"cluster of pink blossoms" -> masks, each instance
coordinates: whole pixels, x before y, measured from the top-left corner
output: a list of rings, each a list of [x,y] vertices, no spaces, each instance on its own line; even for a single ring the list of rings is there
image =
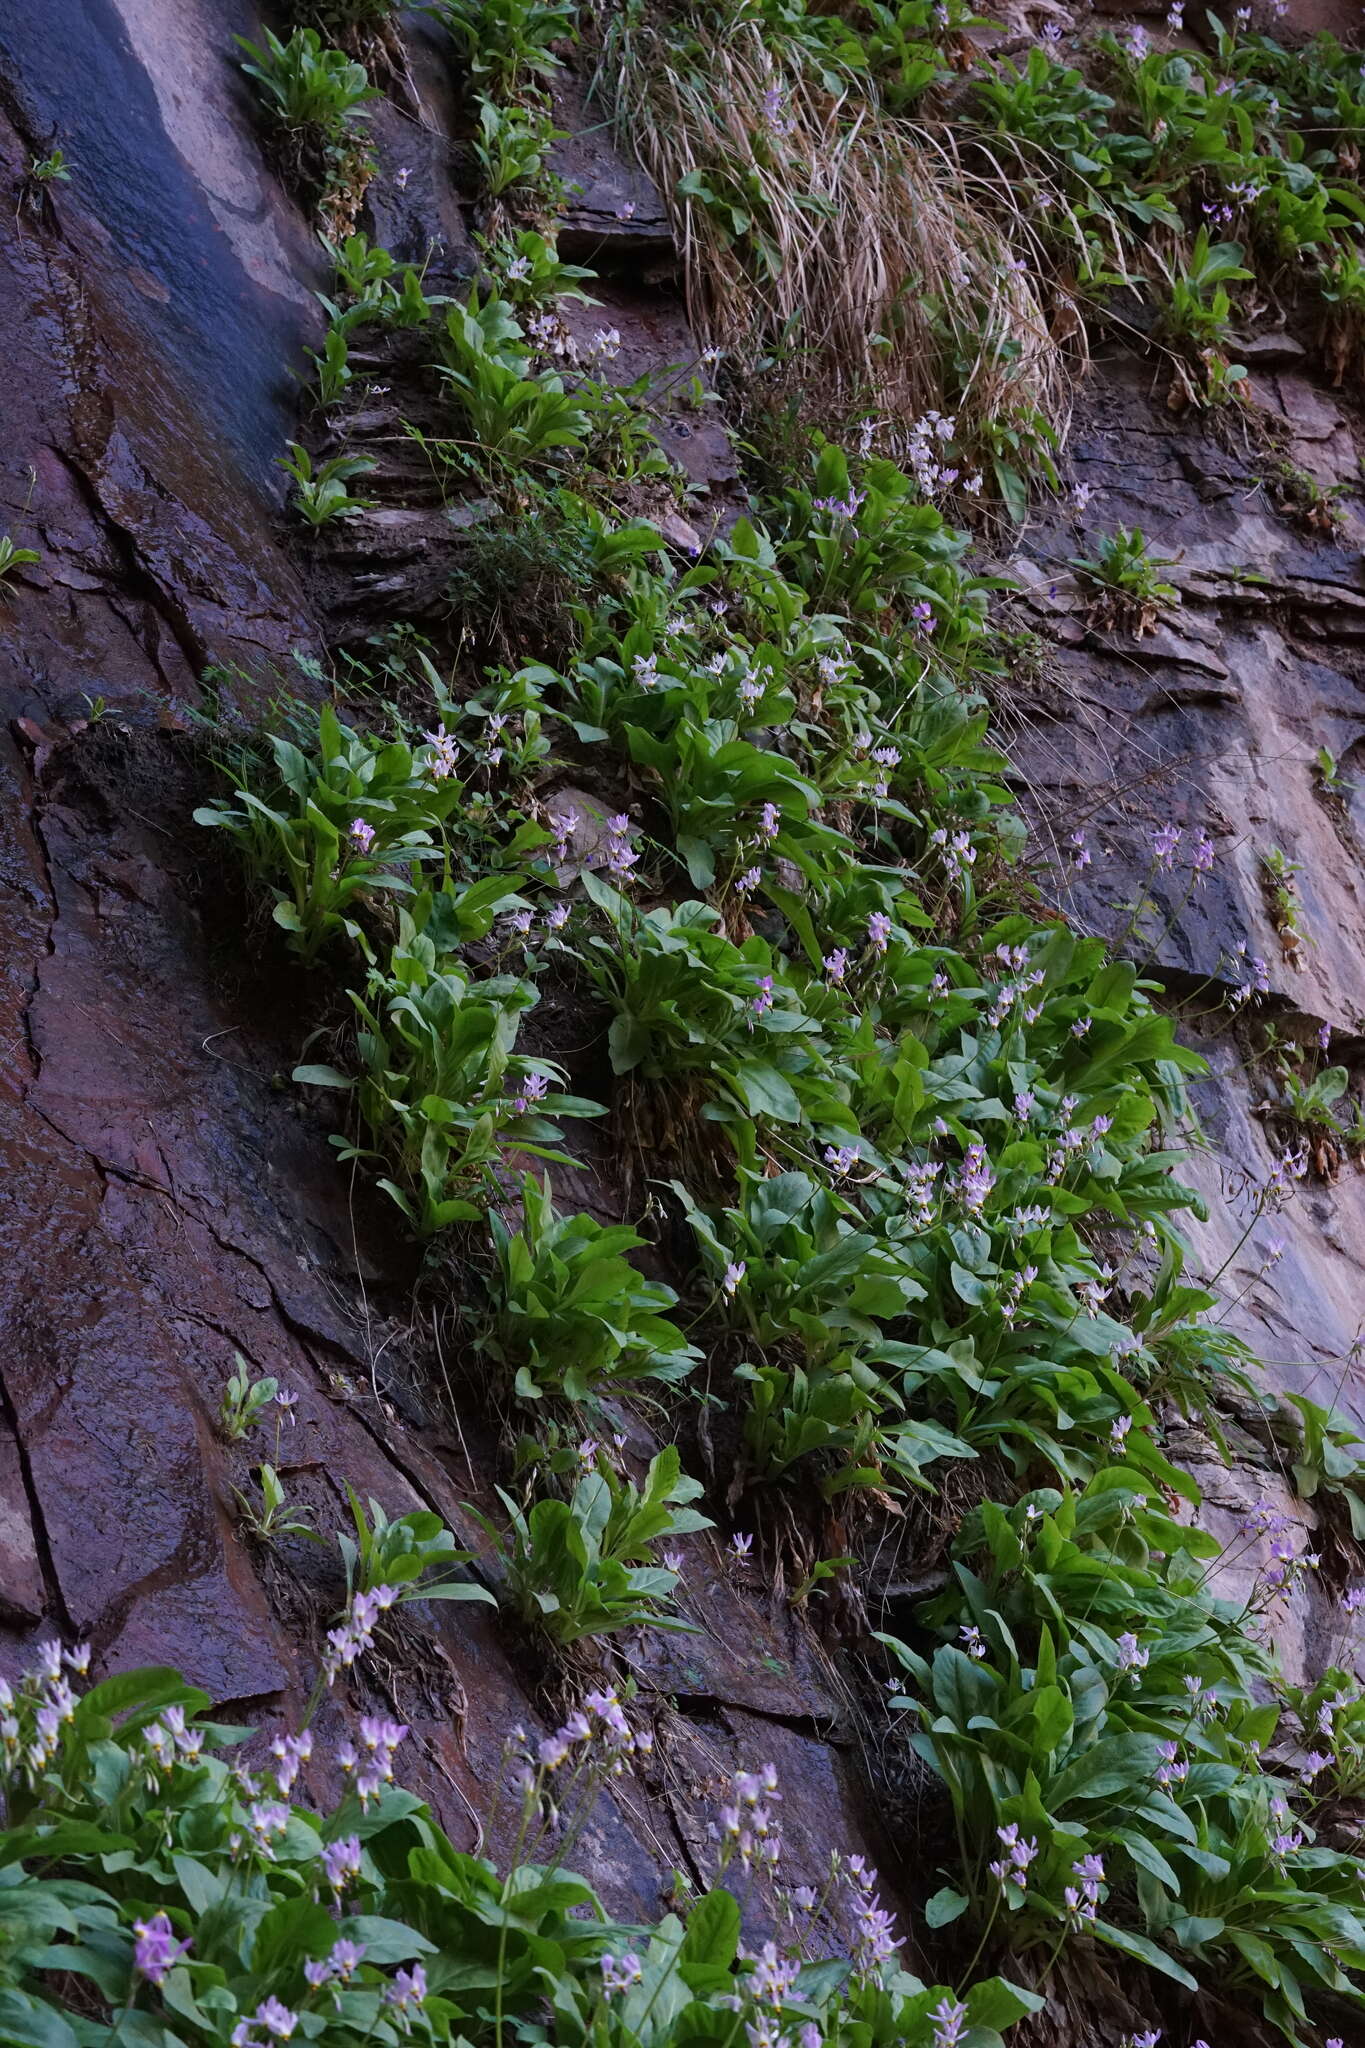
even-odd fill
[[[740,1771],[735,1774],[730,1802],[719,1810],[718,1820],[721,1842],[720,1868],[722,1872],[736,1855],[746,1869],[755,1866],[774,1868],[781,1857],[781,1836],[771,1809],[781,1798],[775,1766],[769,1763],[755,1773]]]
[[[341,1623],[327,1632],[328,1647],[323,1657],[323,1673],[329,1688],[343,1669],[349,1669],[372,1645],[381,1614],[396,1604],[400,1597],[398,1589],[382,1585],[371,1590],[356,1593]]]

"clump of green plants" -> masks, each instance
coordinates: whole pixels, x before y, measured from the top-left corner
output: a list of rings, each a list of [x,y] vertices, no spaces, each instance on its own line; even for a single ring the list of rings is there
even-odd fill
[[[34,157],[30,159],[27,174],[28,179],[41,188],[57,183],[70,183],[73,168],[60,147],[56,147],[45,157]]]
[[[1161,316],[1162,331],[1182,354],[1175,371],[1178,392],[1191,404],[1217,404],[1234,395],[1247,374],[1245,367],[1229,362],[1226,352],[1232,333],[1232,305],[1227,284],[1250,279],[1253,273],[1243,266],[1240,245],[1211,242],[1207,228],[1200,226],[1183,268],[1171,276]]]
[[[899,1703],[918,1723],[913,1745],[941,1777],[953,1805],[962,1860],[929,1912],[933,1923],[972,1913],[986,1931],[1007,1929],[1010,1945],[1057,1951],[1068,1938],[1106,1945],[1193,1990],[1195,1968],[1217,1969],[1222,1986],[1245,1986],[1290,2041],[1306,2016],[1305,1998],[1321,1983],[1356,2005],[1364,2003],[1365,1935],[1349,1858],[1314,1842],[1302,1781],[1262,1765],[1280,1710],[1255,1697],[1264,1668],[1234,1608],[1210,1595],[1197,1559],[1217,1552],[1213,1539],[1175,1524],[1134,1475],[1115,1465],[1081,1494],[1032,1494],[1011,1511],[988,1505],[966,1521],[957,1546],[969,1621],[957,1627],[958,1603],[939,1602],[945,1640],[929,1660],[885,1637],[912,1682]]]
[[[263,104],[283,127],[290,130],[316,130],[325,141],[335,141],[375,94],[363,65],[336,49],[325,47],[316,30],[299,26],[285,42],[266,28],[262,45],[235,38],[246,55],[241,68],[256,81]]]
[[[1306,937],[1301,923],[1302,907],[1295,886],[1295,876],[1303,870],[1278,847],[1273,847],[1259,857],[1260,878],[1267,905],[1285,960],[1298,971],[1303,971],[1305,964],[1300,954]]]
[[[509,877],[497,876],[457,889],[421,893],[399,916],[398,938],[384,961],[372,963],[363,994],[351,991],[358,1021],[356,1044],[358,1078],[324,1065],[302,1065],[293,1076],[301,1084],[352,1091],[370,1149],[344,1136],[334,1139],[341,1156],[392,1165],[397,1175],[379,1180],[421,1237],[476,1219],[500,1189],[499,1172],[508,1149],[568,1166],[557,1118],[600,1115],[600,1104],[561,1092],[562,1071],[550,1060],[532,1060],[514,1052],[521,1018],[537,999],[534,987],[510,975],[474,980],[455,958],[455,947],[484,937],[499,909],[519,901]]]
[[[355,131],[368,102],[377,95],[363,64],[343,51],[324,44],[318,29],[300,24],[285,41],[267,27],[259,45],[237,35],[243,71],[254,80],[261,104],[273,126],[284,173],[311,193],[330,228],[352,216],[369,176],[369,158]]]
[[[549,79],[561,67],[553,46],[576,37],[576,14],[569,0],[433,0],[429,10],[450,37],[470,89],[492,101],[514,100],[530,85]]]
[[[642,1487],[619,1480],[591,1443],[584,1450],[589,1465],[567,1499],[545,1496],[524,1509],[499,1489],[510,1523],[505,1537],[494,1534],[510,1594],[523,1619],[563,1646],[638,1626],[693,1632],[692,1625],[670,1610],[681,1576],[675,1567],[654,1562],[655,1543],[711,1527],[710,1519],[688,1504],[703,1492],[700,1483],[682,1474],[679,1453],[672,1445],[653,1458]]]
[[[1181,601],[1178,589],[1161,577],[1160,571],[1173,565],[1175,559],[1152,555],[1140,528],[1119,528],[1111,535],[1095,536],[1093,554],[1070,557],[1070,565],[1093,593],[1092,616],[1105,627],[1119,626],[1139,637],[1154,630],[1165,610]]]
[[[359,1595],[374,1595],[381,1587],[396,1595],[392,1603],[433,1600],[494,1603],[489,1589],[473,1581],[452,1576],[453,1568],[471,1562],[472,1552],[458,1548],[454,1535],[434,1512],[416,1509],[396,1518],[389,1517],[379,1503],[370,1497],[367,1510],[349,1484],[346,1489],[355,1535],[337,1534],[345,1570],[348,1605]]]
[[[225,1385],[218,1412],[218,1428],[229,1442],[243,1440],[264,1418],[279,1398],[279,1381],[273,1376],[262,1376],[253,1380],[250,1368],[240,1354],[235,1354],[234,1371]]]
[[[1292,1446],[1294,1460],[1292,1468],[1296,1492],[1303,1501],[1318,1499],[1324,1507],[1339,1505],[1355,1543],[1365,1543],[1365,1444],[1349,1418],[1302,1395],[1289,1394],[1286,1398],[1298,1414],[1298,1442]]]
[[[519,1730],[508,1745],[513,1856],[505,1869],[455,1848],[425,1805],[395,1782],[395,1763],[410,1731],[385,1715],[359,1717],[338,1801],[322,1811],[299,1795],[315,1746],[309,1726],[276,1734],[262,1783],[247,1789],[228,1759],[250,1731],[211,1720],[207,1696],[166,1668],[117,1673],[78,1697],[71,1681],[89,1668],[90,1649],[48,1641],[37,1667],[9,1688],[0,1748],[8,1941],[1,1989],[10,2030],[25,2041],[173,2040],[185,2048],[297,2038],[390,2048],[417,2040],[489,2048],[536,2033],[550,1997],[560,2038],[576,2048],[619,2034],[673,2048],[779,2018],[818,2027],[831,2048],[854,2048],[882,2028],[905,2048],[942,2048],[946,2023],[974,2048],[1000,2048],[1001,2035],[1042,2000],[995,1977],[955,1992],[909,1975],[892,1936],[840,1958],[814,1958],[808,1944],[783,1935],[770,1967],[741,1951],[739,1898],[775,1833],[755,1834],[753,1807],[781,1794],[771,1766],[740,1772],[733,1786],[736,1826],[722,1828],[716,1885],[649,1927],[622,1927],[565,1863],[607,1784],[646,1748],[614,1690],[599,1688],[535,1746]],[[839,1861],[829,1879],[866,1903],[876,1879]]]
[[[361,457],[333,457],[315,466],[307,450],[300,443],[290,442],[290,456],[277,458],[279,464],[294,481],[293,509],[314,529],[336,520],[351,517],[370,508],[372,501],[352,496],[347,486],[356,478],[371,473],[376,465],[372,459]]]
[[[1318,747],[1314,760],[1314,771],[1318,780],[1318,786],[1325,796],[1339,800],[1349,798],[1356,786],[1354,780],[1342,774],[1339,760],[1326,745]]]
[[[700,1354],[665,1313],[677,1302],[672,1289],[643,1277],[625,1255],[646,1243],[629,1225],[602,1226],[585,1215],[565,1216],[554,1207],[549,1180],[526,1176],[521,1189],[521,1227],[513,1232],[495,1212],[488,1217],[495,1263],[490,1274],[488,1319],[475,1338],[480,1349],[513,1376],[513,1390],[521,1399],[538,1400],[551,1393],[579,1401],[635,1381],[675,1382],[687,1376]]]
[[[233,1493],[244,1528],[252,1539],[265,1544],[273,1544],[289,1537],[319,1541],[312,1512],[308,1507],[289,1502],[286,1488],[275,1467],[263,1461],[257,1470],[260,1501],[234,1485]]]
[[[549,108],[541,103],[501,106],[487,97],[480,104],[478,132],[472,145],[480,168],[480,183],[492,208],[537,207],[539,201],[553,202],[559,191],[553,174],[548,169],[549,151],[555,142],[565,139],[565,132],[556,127]]]
[[[412,892],[421,866],[443,860],[442,825],[460,800],[461,784],[446,774],[432,772],[433,753],[413,750],[404,740],[379,741],[342,725],[330,703],[306,716],[312,730],[300,730],[299,739],[278,734],[269,741],[269,758],[243,756],[235,765],[258,780],[236,790],[236,805],[220,799],[195,811],[196,822],[230,833],[255,880],[265,885],[275,899],[274,918],[303,960],[312,960],[326,943],[343,934],[366,952],[369,944],[356,915],[367,897]]]

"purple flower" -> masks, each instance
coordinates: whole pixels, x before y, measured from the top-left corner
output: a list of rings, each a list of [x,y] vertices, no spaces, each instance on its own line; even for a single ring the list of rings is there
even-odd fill
[[[272,1994],[256,2008],[255,2020],[277,2039],[285,2041],[290,2039],[298,2023],[298,2015]]]
[[[376,1717],[361,1717],[360,1728],[362,1743],[372,1754],[382,1753],[390,1759],[409,1732],[408,1726],[386,1718]]]
[[[973,1214],[979,1213],[995,1184],[995,1176],[985,1152],[985,1147],[978,1141],[968,1147],[963,1159],[959,1177],[959,1193],[964,1209]]]
[[[738,1563],[747,1563],[752,1552],[753,1540],[752,1534],[737,1531],[731,1538],[728,1547],[728,1553],[732,1560]]]
[[[774,982],[772,975],[765,975],[759,979],[758,991],[752,999],[752,1009],[755,1017],[761,1017],[771,1010],[774,1002],[773,991]]]
[[[362,1851],[358,1836],[352,1835],[324,1846],[322,1853],[322,1864],[330,1889],[339,1893],[345,1889],[348,1881],[360,1873]]]
[[[721,1282],[722,1290],[727,1296],[733,1297],[744,1279],[747,1269],[746,1261],[731,1261],[726,1264]]]
[[[1161,1760],[1156,1771],[1156,1784],[1165,1791],[1172,1785],[1182,1783],[1187,1776],[1189,1767],[1179,1756],[1179,1745],[1173,1741],[1158,1742],[1157,1753]]]
[[[874,953],[880,956],[885,954],[891,930],[891,919],[881,912],[874,912],[869,917],[867,927],[867,937],[868,943]]]
[[[277,1788],[282,1795],[288,1795],[297,1777],[300,1765],[312,1756],[313,1740],[310,1730],[304,1730],[298,1735],[278,1735],[271,1741],[271,1751],[279,1761],[276,1777]]]
[[[1035,1838],[1021,1839],[1018,1824],[1012,1823],[996,1830],[998,1839],[1008,1854],[988,1866],[991,1875],[995,1877],[1003,1892],[1012,1886],[1021,1893],[1026,1891],[1028,1882],[1028,1867],[1037,1856],[1038,1846]]]
[[[135,1921],[134,1965],[137,1971],[151,1983],[160,1986],[179,1957],[190,1948],[189,1940],[177,1942],[174,1938],[172,1926],[165,1912],[158,1912],[150,1921]]]
[[[537,1072],[531,1072],[521,1077],[511,1088],[513,1114],[520,1116],[527,1114],[531,1105],[544,1099],[548,1086],[548,1078]]]
[[[848,955],[846,949],[836,948],[822,961],[827,976],[832,984],[840,984],[844,980],[848,964]]]
[[[968,2016],[968,2008],[949,1996],[944,1998],[929,2016],[934,2026],[932,2048],[959,2048]]]
[[[364,1946],[343,1937],[338,1939],[325,1960],[307,1962],[304,1967],[305,1979],[316,1989],[333,1979],[348,1981],[358,1967],[366,1952]]]
[[[456,741],[453,735],[440,730],[423,734],[431,750],[426,761],[427,770],[433,780],[438,781],[450,778],[456,771]]]
[[[1127,1631],[1117,1639],[1117,1668],[1120,1673],[1132,1673],[1134,1685],[1137,1681],[1136,1674],[1149,1664],[1150,1652],[1141,1646],[1136,1635]]]
[[[427,1996],[427,1980],[424,1966],[420,1962],[414,1964],[411,1971],[399,1969],[384,1992],[383,2003],[404,2017],[410,2005],[420,2005]]]
[[[1153,834],[1152,845],[1153,855],[1158,868],[1169,870],[1173,863],[1174,854],[1182,835],[1181,828],[1169,822]]]
[[[759,826],[759,837],[768,840],[774,839],[779,829],[781,813],[773,802],[765,802],[762,808]]]
[[[599,1960],[604,1998],[609,2001],[616,1993],[629,1991],[641,1982],[643,1973],[639,1957],[632,1952],[626,1952],[619,1960],[607,1952]]]
[[[368,855],[375,842],[376,832],[363,818],[355,818],[348,828],[348,836],[355,850],[363,856]]]

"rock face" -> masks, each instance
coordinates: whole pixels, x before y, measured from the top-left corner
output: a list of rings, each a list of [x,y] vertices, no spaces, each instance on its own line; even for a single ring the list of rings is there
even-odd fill
[[[1060,898],[1087,928],[1115,936],[1178,996],[1212,1071],[1195,1089],[1196,1146],[1184,1176],[1208,1202],[1209,1221],[1189,1226],[1200,1273],[1220,1276],[1228,1327],[1249,1341],[1274,1388],[1340,1408],[1365,1428],[1365,1380],[1358,1347],[1365,1318],[1365,1178],[1357,1164],[1312,1166],[1285,1207],[1266,1199],[1277,1166],[1301,1135],[1261,1107],[1276,1092],[1248,1011],[1225,1000],[1263,964],[1266,992],[1250,1007],[1309,1050],[1309,1070],[1336,1062],[1359,1076],[1365,1056],[1365,818],[1358,796],[1324,791],[1316,756],[1326,746],[1347,780],[1365,764],[1364,506],[1348,492],[1332,534],[1306,532],[1275,507],[1252,448],[1237,452],[1187,420],[1174,425],[1146,366],[1122,357],[1098,363],[1069,446],[1075,474],[1095,495],[1075,521],[1044,520],[1025,534],[1014,570],[1045,648],[1037,679],[1010,706],[1013,761],[1056,856],[1051,869]],[[1138,524],[1182,597],[1158,631],[1141,639],[1088,627],[1084,593],[1066,563],[1087,551],[1085,536]],[[1352,483],[1365,442],[1359,412],[1294,368],[1260,379],[1262,402],[1282,418],[1302,466],[1330,447],[1324,481]],[[1260,1455],[1209,1491],[1241,1515],[1260,1496],[1306,1523],[1303,1548],[1313,1548],[1314,1521]],[[1303,943],[1286,946],[1273,917],[1262,860],[1277,847],[1292,863]],[[1340,1627],[1326,1592],[1300,1600],[1287,1641],[1289,1667],[1304,1668],[1305,1644]],[[1173,821],[1184,837],[1166,867],[1153,855],[1153,834]],[[1216,849],[1208,875],[1192,876],[1191,851],[1201,830]],[[1076,869],[1069,836],[1081,822],[1091,863]],[[1215,1509],[1210,1524],[1224,1536],[1232,1525]],[[1330,1027],[1330,1052],[1316,1049],[1320,1026]]]
[[[48,203],[0,209],[0,345],[8,374],[0,524],[42,554],[0,600],[0,1557],[0,1671],[52,1625],[92,1639],[99,1668],[172,1660],[223,1703],[269,1723],[295,1712],[338,1589],[321,1560],[291,1572],[241,1542],[232,1503],[251,1461],[216,1434],[212,1417],[236,1355],[300,1394],[275,1460],[324,1529],[341,1524],[343,1479],[396,1514],[425,1502],[457,1529],[489,1489],[495,1447],[449,1420],[440,1332],[413,1326],[411,1260],[381,1200],[340,1173],[323,1132],[281,1087],[316,994],[263,943],[250,977],[229,941],[246,914],[187,823],[196,783],[186,727],[210,663],[229,690],[317,640],[309,592],[279,534],[275,457],[296,423],[295,373],[317,330],[312,236],[268,176],[224,39],[259,28],[245,1],[54,0],[0,20],[0,160],[9,192],[57,134],[77,173]],[[1317,747],[1365,775],[1365,604],[1358,507],[1335,537],[1301,535],[1272,504],[1245,460],[1152,402],[1146,369],[1120,358],[1097,366],[1071,453],[1095,491],[1090,524],[1142,523],[1183,592],[1171,622],[1143,642],[1090,629],[1065,565],[1082,533],[1054,520],[1025,533],[1014,565],[1046,657],[1004,709],[1018,779],[1055,844],[1083,817],[1096,852],[1091,869],[1057,877],[1080,921],[1114,932],[1149,893],[1151,956],[1206,1037],[1213,1073],[1197,1092],[1206,1145],[1190,1169],[1211,1210],[1193,1236],[1202,1269],[1225,1270],[1231,1322],[1268,1362],[1274,1382],[1365,1417],[1365,1388],[1353,1349],[1365,1308],[1365,1186],[1354,1167],[1306,1181],[1276,1216],[1257,1212],[1285,1135],[1255,1111],[1266,1091],[1212,1000],[1242,976],[1240,946],[1267,962],[1270,998],[1347,1062],[1365,1055],[1364,798],[1325,799],[1313,782]],[[696,1540],[687,1581],[700,1636],[643,1654],[639,1684],[670,1736],[671,1770],[604,1801],[577,1854],[615,1908],[654,1913],[669,1859],[701,1869],[706,1812],[728,1769],[774,1758],[783,1774],[788,1871],[815,1879],[831,1844],[878,1846],[839,1686],[808,1630]],[[490,1795],[507,1729],[542,1713],[535,1677],[480,1608],[440,1608],[427,1617],[385,1698],[421,1741],[414,1779],[461,1843],[499,1835]],[[595,138],[565,147],[578,252],[608,272],[586,322],[620,330],[622,378],[696,357],[679,305],[644,275],[668,250],[658,199]],[[439,68],[414,44],[419,134],[385,112],[375,219],[406,257],[441,240],[441,275],[466,274],[472,250],[450,186]],[[1356,475],[1360,421],[1280,346],[1256,357],[1258,389],[1282,414],[1301,464],[1325,484]],[[450,540],[432,514],[380,506],[337,569],[381,596]],[[700,538],[738,504],[732,451],[710,416],[675,410],[665,426],[702,497],[687,518]],[[1190,1450],[1220,1530],[1277,1483],[1249,1437],[1245,1462],[1224,1476]],[[1213,836],[1218,860],[1204,885],[1148,868],[1152,827],[1170,820]],[[1296,863],[1305,941],[1291,960],[1270,920],[1260,857],[1275,846]],[[1289,1662],[1309,1660],[1330,1622],[1321,1598],[1295,1611]]]

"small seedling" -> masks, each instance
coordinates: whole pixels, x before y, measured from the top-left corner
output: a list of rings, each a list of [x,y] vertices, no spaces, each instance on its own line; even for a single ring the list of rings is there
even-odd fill
[[[298,442],[290,442],[291,456],[277,458],[278,463],[295,482],[294,509],[309,525],[317,528],[333,520],[351,517],[370,508],[371,501],[352,496],[346,487],[352,478],[371,473],[376,465],[372,459],[364,457],[337,457],[322,463],[315,470],[309,452]]]
[[[1292,861],[1276,846],[1260,857],[1262,885],[1284,956],[1298,971],[1303,971],[1304,963],[1300,952],[1305,936],[1299,922],[1301,907],[1294,885],[1294,879],[1302,870],[1299,864]]]
[[[15,569],[25,565],[38,563],[41,558],[37,551],[16,546],[8,534],[0,536],[0,585],[4,584],[10,577]]]
[[[264,1462],[259,1468],[261,1500],[259,1505],[240,1489],[232,1489],[247,1532],[259,1541],[271,1543],[288,1536],[300,1536],[316,1542],[321,1540],[313,1526],[311,1510],[305,1507],[290,1507],[284,1487],[274,1467]]]
[[[31,159],[27,175],[35,185],[44,186],[57,182],[64,183],[70,182],[72,168],[61,149],[56,147],[47,157]]]
[[[238,1441],[246,1437],[264,1418],[265,1411],[277,1400],[279,1385],[277,1378],[265,1376],[253,1382],[246,1360],[238,1352],[235,1356],[236,1369],[227,1382],[220,1405],[218,1420],[223,1435],[230,1441]]]
[[[1092,617],[1102,626],[1127,628],[1138,638],[1154,629],[1165,609],[1180,602],[1178,589],[1161,578],[1159,571],[1173,565],[1176,559],[1150,555],[1142,529],[1120,527],[1111,535],[1097,536],[1094,555],[1070,557],[1070,564],[1093,590]]]

